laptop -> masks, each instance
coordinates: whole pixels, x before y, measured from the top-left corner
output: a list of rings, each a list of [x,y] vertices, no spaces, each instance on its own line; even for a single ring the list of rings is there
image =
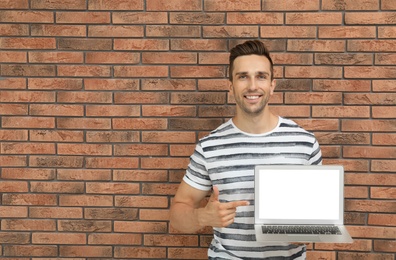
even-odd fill
[[[342,166],[334,165],[260,165],[255,167],[255,229],[257,241],[270,242],[307,242],[340,243],[351,243],[354,242],[343,224],[344,206],[344,171]]]

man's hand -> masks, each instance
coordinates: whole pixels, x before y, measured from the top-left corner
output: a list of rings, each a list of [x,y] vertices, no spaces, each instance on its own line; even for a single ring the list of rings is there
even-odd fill
[[[197,209],[198,216],[198,220],[201,226],[225,227],[233,223],[236,213],[236,208],[240,206],[245,206],[249,205],[249,201],[236,201],[224,203],[221,203],[218,198],[219,194],[219,189],[215,186],[213,186],[213,192],[211,195],[207,204],[204,208]]]

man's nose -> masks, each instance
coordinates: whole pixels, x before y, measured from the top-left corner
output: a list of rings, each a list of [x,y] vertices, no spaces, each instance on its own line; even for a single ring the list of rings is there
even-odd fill
[[[249,82],[249,89],[252,90],[253,90],[257,89],[257,83],[255,79],[251,79]]]

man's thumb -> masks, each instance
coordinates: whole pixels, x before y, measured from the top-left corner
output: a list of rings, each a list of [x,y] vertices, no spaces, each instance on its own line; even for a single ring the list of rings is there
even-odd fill
[[[213,192],[212,192],[210,200],[214,201],[218,201],[219,199],[218,200],[219,195],[219,191],[217,186],[213,186]]]

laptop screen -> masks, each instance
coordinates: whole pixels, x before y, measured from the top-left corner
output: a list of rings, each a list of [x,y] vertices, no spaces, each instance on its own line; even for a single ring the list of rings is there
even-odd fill
[[[304,224],[315,223],[318,219],[320,223],[325,222],[337,222],[343,215],[342,208],[343,194],[343,170],[338,167],[312,166],[283,166],[270,168],[264,167],[257,169],[256,188],[256,211],[256,218],[262,220],[266,223],[276,223],[287,224],[290,220],[290,224]]]

